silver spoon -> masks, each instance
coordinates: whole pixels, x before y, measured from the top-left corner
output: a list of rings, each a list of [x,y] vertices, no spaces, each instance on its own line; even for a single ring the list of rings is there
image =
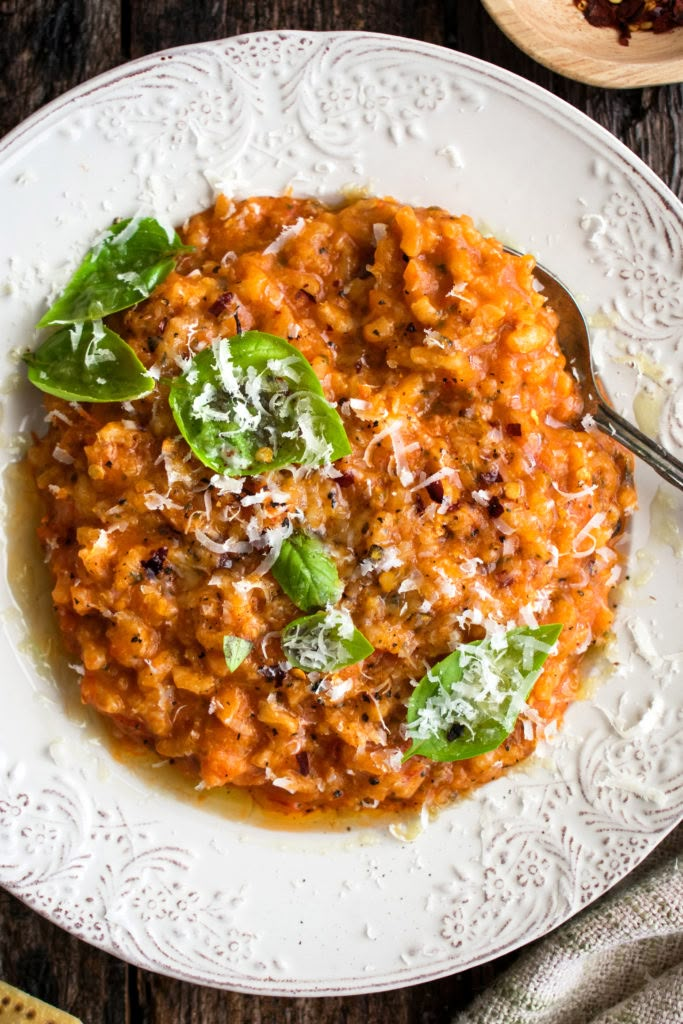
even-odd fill
[[[545,267],[535,264],[534,275],[541,286],[549,304],[558,315],[557,341],[580,388],[584,404],[584,412],[590,415],[594,423],[599,429],[613,437],[625,447],[652,467],[662,477],[683,491],[683,463],[625,419],[609,406],[600,392],[591,355],[588,325],[575,299],[567,287]],[[517,250],[505,246],[507,252],[520,255]]]

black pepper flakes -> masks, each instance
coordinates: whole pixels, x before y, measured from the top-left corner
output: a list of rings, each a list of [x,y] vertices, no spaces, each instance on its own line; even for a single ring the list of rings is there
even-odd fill
[[[159,575],[163,568],[168,551],[167,547],[160,547],[147,559],[143,559],[140,564],[147,574],[150,579]]]
[[[275,688],[281,687],[286,674],[280,665],[266,665],[258,668],[259,674],[263,676],[264,679],[274,684]]]

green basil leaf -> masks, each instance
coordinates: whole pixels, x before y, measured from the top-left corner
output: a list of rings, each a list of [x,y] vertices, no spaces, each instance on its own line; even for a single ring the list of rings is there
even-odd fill
[[[465,759],[496,749],[513,730],[520,711],[561,631],[563,625],[551,624],[532,629],[527,627],[515,628],[504,634],[460,646],[452,653],[431,668],[414,690],[408,705],[407,723],[412,745],[404,756],[404,760],[416,754],[438,761],[447,762]]]
[[[24,356],[30,381],[38,388],[50,394],[69,400],[97,402],[117,402],[138,398],[153,391],[155,383],[133,351],[118,335],[104,326],[99,320],[93,323],[71,324],[56,331],[41,344],[37,350]]]
[[[235,476],[255,475],[292,464],[321,465],[349,454],[351,449],[340,417],[324,397],[321,386],[310,364],[298,350],[282,339],[255,330],[230,339],[222,338],[196,355],[187,369],[173,380],[169,400],[178,427],[199,460],[222,475]]]
[[[318,538],[304,533],[297,533],[284,540],[277,559],[272,567],[272,574],[290,599],[303,611],[310,611],[334,604],[340,599],[342,588],[335,562],[326,552],[324,546]]]
[[[90,249],[60,296],[38,323],[38,327],[100,319],[109,314],[132,306],[149,296],[153,289],[164,280],[175,266],[175,255],[192,248],[183,245],[175,231],[168,231],[152,217],[123,220],[111,226],[100,241]]]
[[[281,643],[286,658],[293,665],[306,671],[329,672],[357,663],[373,653],[374,648],[358,629],[356,629],[348,612],[336,608],[299,618],[289,623],[282,632]]]
[[[247,657],[253,646],[251,642],[239,637],[231,635],[225,635],[223,638],[223,648],[226,664],[230,672],[234,672],[245,659]]]

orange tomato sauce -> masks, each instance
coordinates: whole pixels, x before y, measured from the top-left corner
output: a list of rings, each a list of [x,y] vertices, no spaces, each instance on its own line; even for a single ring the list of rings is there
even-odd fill
[[[475,230],[472,221],[435,208],[415,209],[389,199],[363,199],[330,209],[313,200],[263,197],[234,202],[220,196],[214,207],[191,218],[180,234],[194,248],[147,300],[109,320],[160,379],[152,395],[123,405],[71,403],[47,396],[48,431],[27,454],[46,511],[39,531],[54,578],[54,603],[65,645],[81,666],[81,698],[111,720],[114,730],[180,765],[204,787],[245,787],[260,805],[292,814],[331,808],[401,810],[440,806],[528,756],[545,727],[559,721],[580,687],[579,665],[587,649],[604,638],[612,620],[609,598],[619,570],[615,545],[635,504],[630,457],[610,439],[581,428],[581,400],[555,339],[556,316],[533,285],[534,258],[513,256]],[[254,328],[288,339],[306,356],[343,420],[353,451],[330,469],[284,469],[244,479],[240,494],[224,493],[180,436],[169,409],[167,383],[187,358],[216,339]],[[402,765],[407,701],[417,680],[458,643],[482,637],[489,620],[520,625],[562,622],[563,632],[512,734],[497,750],[464,761],[437,764],[417,755]],[[376,650],[366,661],[320,677],[287,666],[278,633],[300,613],[264,566],[268,535],[289,519],[323,539],[344,584],[342,603]],[[228,670],[221,644],[226,633],[252,640],[253,651],[233,673]],[[229,560],[211,548],[230,538],[254,544]]]

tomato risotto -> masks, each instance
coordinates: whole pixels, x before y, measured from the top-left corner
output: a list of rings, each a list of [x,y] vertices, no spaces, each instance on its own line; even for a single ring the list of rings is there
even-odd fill
[[[511,255],[464,217],[373,198],[334,207],[287,197],[232,201],[220,196],[214,207],[191,218],[177,236],[144,219],[120,223],[91,250],[81,271],[42,322],[63,325],[29,360],[32,381],[47,392],[47,432],[27,454],[45,509],[39,533],[54,577],[53,599],[64,641],[80,677],[82,699],[110,719],[114,730],[178,764],[204,787],[243,787],[262,805],[285,811],[435,808],[528,756],[540,736],[551,734],[578,690],[581,658],[611,627],[610,592],[620,573],[615,545],[635,504],[630,458],[614,442],[583,424],[580,395],[555,340],[556,317],[534,283],[534,258]],[[159,256],[150,272],[125,263],[142,232],[159,232]],[[104,258],[111,260],[109,288],[132,292],[107,302],[93,296]]]

